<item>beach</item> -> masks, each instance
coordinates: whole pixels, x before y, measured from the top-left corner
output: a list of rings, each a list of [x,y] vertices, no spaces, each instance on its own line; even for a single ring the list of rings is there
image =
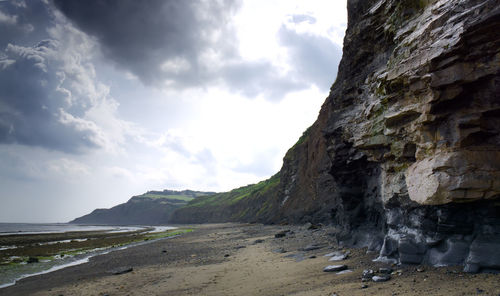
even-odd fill
[[[336,230],[330,227],[286,226],[268,226],[253,224],[212,224],[190,226],[194,231],[93,257],[88,262],[49,273],[22,279],[14,285],[0,290],[0,295],[286,295],[476,295],[500,295],[499,274],[469,274],[461,272],[461,267],[394,266],[372,261],[377,254],[366,254],[366,249],[347,249],[337,246],[333,235]],[[372,269],[377,275],[380,268],[392,269],[391,279],[385,282],[361,281],[363,270]],[[334,272],[324,272],[322,268],[334,264],[345,264],[349,271],[338,274]],[[333,252],[348,254],[345,260],[330,263],[324,255]]]

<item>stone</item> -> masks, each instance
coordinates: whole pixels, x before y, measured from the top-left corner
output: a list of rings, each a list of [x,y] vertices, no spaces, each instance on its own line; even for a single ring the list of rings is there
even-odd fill
[[[348,258],[348,253],[341,252],[337,251],[339,252],[333,252],[330,259],[327,261],[340,261],[344,260]]]
[[[31,255],[26,262],[27,263],[29,264],[34,263],[38,263],[39,261],[39,259],[35,257],[31,257]]]
[[[347,266],[345,265],[328,265],[322,270],[325,272],[337,272],[342,271],[347,269]]]
[[[346,274],[354,272],[351,270],[347,269],[336,273],[338,275]]]
[[[258,239],[254,241],[254,244],[259,244],[264,242],[264,240],[262,239]]]
[[[363,282],[370,281],[371,281],[372,277],[376,274],[375,273],[374,271],[370,269],[365,269],[367,270],[363,270],[362,275],[362,280]]]
[[[309,245],[301,249],[303,251],[310,251],[320,249],[325,247],[322,245],[312,244],[310,245]]]
[[[383,274],[391,274],[393,272],[392,268],[391,268],[382,267],[378,269],[378,273]]]
[[[282,238],[286,236],[289,231],[290,233],[290,230],[283,230],[285,231],[281,231],[275,234],[275,238]]]
[[[133,268],[131,267],[120,267],[113,269],[107,272],[115,275],[120,275],[126,273],[132,272],[133,270]]]
[[[389,275],[384,274],[382,275],[377,275],[372,277],[372,281],[375,282],[385,282],[391,279],[391,276]]]

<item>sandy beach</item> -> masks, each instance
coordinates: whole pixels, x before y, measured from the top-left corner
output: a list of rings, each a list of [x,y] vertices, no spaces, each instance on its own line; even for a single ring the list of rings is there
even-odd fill
[[[500,276],[492,274],[463,274],[460,267],[392,266],[372,261],[376,254],[367,254],[365,249],[342,249],[335,245],[332,228],[307,229],[303,226],[273,226],[230,224],[194,225],[194,231],[177,237],[165,239],[91,258],[90,262],[50,273],[23,279],[15,285],[0,290],[0,295],[283,295],[451,295],[500,295]],[[391,279],[385,282],[361,282],[363,270],[371,269],[375,271],[385,267],[393,269]],[[333,251],[351,252],[346,260],[331,262],[324,255]],[[323,272],[324,267],[333,264],[345,264],[351,272],[340,274],[333,272]],[[275,234],[289,230],[284,236],[276,238]]]

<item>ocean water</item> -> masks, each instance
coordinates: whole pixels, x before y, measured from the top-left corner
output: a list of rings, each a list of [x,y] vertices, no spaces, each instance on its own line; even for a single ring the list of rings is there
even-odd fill
[[[26,234],[49,233],[58,233],[78,231],[93,231],[108,230],[110,231],[120,229],[129,229],[132,227],[126,226],[105,226],[83,225],[60,223],[37,224],[31,223],[0,223],[0,235],[19,234]]]
[[[36,275],[52,272],[67,267],[85,263],[92,257],[127,248],[152,242],[153,240],[148,241],[131,243],[125,246],[100,248],[85,251],[69,256],[60,257],[56,256],[54,260],[43,260],[34,264],[19,264],[12,266],[0,266],[0,289],[6,287],[13,285],[20,279]],[[150,229],[146,233],[153,233],[162,232],[170,229],[174,229],[177,227],[161,226],[106,226],[80,225],[61,223],[42,224],[20,223],[0,223],[0,236],[13,235],[26,235],[46,233],[59,233],[81,231],[104,231],[112,233],[121,232],[127,232]],[[46,242],[42,244],[61,243],[70,242],[70,240]],[[0,246],[0,251],[18,247],[16,246]]]

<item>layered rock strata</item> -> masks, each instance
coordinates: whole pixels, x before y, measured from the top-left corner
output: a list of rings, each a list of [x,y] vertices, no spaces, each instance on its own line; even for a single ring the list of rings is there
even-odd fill
[[[360,246],[368,246],[370,250],[380,252],[379,259],[403,263],[443,265],[463,264],[468,272],[500,268],[500,0],[348,0],[348,27],[344,41],[343,56],[336,79],[315,123],[306,131],[301,139],[285,156],[279,183],[257,207],[266,207],[266,215],[247,215],[239,221],[258,221],[272,223],[287,223],[320,222],[338,226],[337,238],[343,243]]]
[[[429,263],[435,265],[465,264],[468,271],[500,267],[500,174],[500,1],[398,1],[382,0],[378,1],[348,1],[349,24],[344,43],[344,53],[337,78],[315,124],[308,131],[307,140],[288,153],[281,172],[283,205],[280,210],[280,219],[331,221],[339,226],[338,239],[350,244],[365,245],[380,252],[380,260],[392,260],[402,263]]]

